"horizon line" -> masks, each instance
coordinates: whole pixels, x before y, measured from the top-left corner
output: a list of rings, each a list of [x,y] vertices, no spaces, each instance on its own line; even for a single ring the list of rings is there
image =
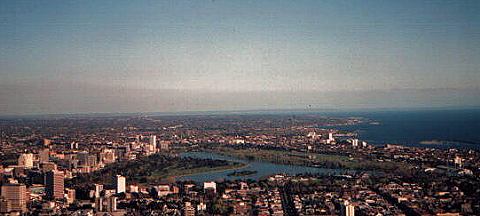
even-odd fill
[[[213,110],[169,111],[161,112],[163,111],[133,112],[101,112],[67,113],[69,112],[61,113],[35,113],[27,114],[29,113],[21,114],[0,114],[0,119],[21,118],[44,118],[67,117],[105,117],[138,116],[182,116],[221,115],[265,114],[285,114],[291,112],[305,114],[310,112],[313,113],[320,113],[325,112],[329,113],[340,112],[361,112],[398,111],[442,111],[465,110],[480,110],[480,106],[443,106],[435,107],[380,107],[348,108],[295,108],[273,109],[256,109],[222,110]]]

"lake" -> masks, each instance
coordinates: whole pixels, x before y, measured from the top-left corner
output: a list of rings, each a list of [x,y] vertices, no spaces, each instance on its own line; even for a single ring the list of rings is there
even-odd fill
[[[207,152],[187,152],[179,154],[182,157],[187,157],[203,159],[226,160],[247,164],[247,166],[242,168],[223,171],[201,173],[197,174],[179,177],[176,179],[181,181],[190,180],[197,182],[212,181],[225,179],[226,180],[249,179],[258,180],[263,177],[270,176],[270,175],[283,173],[293,175],[304,173],[311,173],[329,175],[351,174],[356,172],[351,170],[337,169],[330,169],[310,167],[276,164],[268,162],[258,161],[249,161],[233,157]],[[239,172],[248,170],[251,171],[256,171],[256,173],[248,176],[229,176],[227,175],[235,171]]]

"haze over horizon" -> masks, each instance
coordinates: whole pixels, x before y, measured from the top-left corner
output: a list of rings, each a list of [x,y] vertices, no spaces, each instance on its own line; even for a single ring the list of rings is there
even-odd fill
[[[480,107],[480,1],[238,1],[195,1],[0,1],[0,114],[94,113],[99,112],[156,112],[265,109],[336,108]]]

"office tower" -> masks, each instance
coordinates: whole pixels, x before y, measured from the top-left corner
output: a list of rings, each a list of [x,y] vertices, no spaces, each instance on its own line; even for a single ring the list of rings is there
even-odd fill
[[[94,194],[95,198],[99,198],[101,195],[102,190],[103,192],[103,185],[101,184],[95,184],[95,190]]]
[[[461,157],[457,155],[457,157],[456,155],[454,161],[455,167],[461,168],[463,164],[462,163],[462,159]]]
[[[115,180],[116,188],[116,193],[125,193],[126,189],[126,178],[124,176],[118,175],[117,175]]]
[[[26,212],[27,208],[27,199],[28,201],[27,193],[27,189],[25,185],[24,184],[10,183],[9,184],[5,184],[1,186],[1,195],[4,199],[5,202],[3,203],[2,207],[2,211],[8,212],[15,211]]]
[[[344,216],[355,216],[355,212],[354,207],[349,201],[346,201],[342,204],[341,209],[341,214],[339,215]]]
[[[368,143],[364,141],[362,141],[362,147],[367,147],[368,145]]]
[[[335,140],[332,132],[329,132],[327,142],[326,140],[327,144],[331,144],[331,143],[335,142]]]
[[[49,158],[50,150],[47,148],[40,150],[38,154],[39,161],[40,163],[44,162],[48,162],[49,160]]]
[[[21,154],[18,159],[18,165],[25,168],[32,168],[33,166],[33,154],[29,153],[30,154]]]
[[[45,190],[47,198],[52,200],[57,199],[63,199],[64,197],[64,173],[60,171],[54,170],[53,170],[46,173],[45,186]]]
[[[40,165],[40,169],[45,173],[49,172],[50,171],[55,170],[57,169],[57,165],[53,162],[42,162]]]
[[[81,151],[83,152],[78,152],[77,154],[77,158],[79,162],[79,166],[88,166],[88,159],[89,153],[85,151]]]
[[[66,189],[67,199],[67,204],[70,204],[74,202],[75,200],[76,192],[75,194],[75,189],[66,188],[68,189]]]
[[[170,142],[168,141],[160,141],[160,151],[168,151],[169,149]]]
[[[204,191],[211,190],[214,192],[212,193],[216,193],[216,183],[212,181],[208,182],[204,182],[203,187],[204,187]]]
[[[192,205],[191,202],[185,202],[184,207],[183,215],[186,216],[195,216],[195,209]]]
[[[11,212],[11,203],[7,200],[3,198],[0,198],[0,214],[3,214],[1,215],[8,213],[10,210]]]
[[[139,191],[139,187],[136,185],[129,185],[129,192],[132,193],[138,193]]]
[[[98,162],[97,157],[96,155],[89,155],[87,160],[87,164],[90,166],[95,167],[99,164],[96,162]]]
[[[109,212],[113,212],[117,211],[117,197],[113,196],[112,196],[108,198],[107,208]]]
[[[156,153],[156,137],[155,135],[151,135],[150,138],[150,148],[149,146],[150,153]]]
[[[96,199],[95,200],[95,207],[96,211],[101,212],[103,212],[104,206],[104,202],[103,204],[104,200],[103,197],[101,197]]]
[[[105,164],[107,164],[112,163],[116,161],[116,157],[115,152],[111,149],[103,149],[101,153],[100,151],[100,160]]]
[[[43,144],[44,146],[48,146],[51,145],[51,140],[49,139],[45,139],[47,138],[43,139]]]
[[[70,149],[78,149],[79,147],[78,142],[71,142],[70,145]]]
[[[358,147],[358,144],[359,140],[357,139],[352,139],[352,146],[354,147]]]

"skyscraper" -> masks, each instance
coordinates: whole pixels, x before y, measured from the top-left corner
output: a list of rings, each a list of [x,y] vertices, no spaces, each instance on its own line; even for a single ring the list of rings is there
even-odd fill
[[[355,216],[355,212],[354,205],[353,205],[348,201],[346,201],[342,204],[341,209],[341,214],[339,215],[344,216]]]
[[[43,139],[43,145],[46,146],[50,146],[51,144],[51,140],[49,139],[45,139],[47,138]]]
[[[63,199],[64,197],[64,173],[60,171],[54,170],[53,170],[46,173],[45,185],[46,185],[45,189],[46,195],[48,199]]]
[[[18,165],[23,167],[26,168],[32,168],[33,166],[33,154],[29,153],[27,154],[21,154],[18,159]]]
[[[170,142],[169,141],[165,141],[164,140],[160,141],[160,151],[168,151],[169,149]]]
[[[357,139],[352,139],[351,142],[352,142],[352,146],[354,147],[358,147],[358,144],[359,140]]]
[[[75,189],[71,189],[70,188],[66,189],[67,198],[67,202],[68,204],[72,204],[75,200],[76,193]]]
[[[150,139],[150,153],[156,153],[156,137],[155,135],[151,135],[149,141]]]
[[[107,208],[109,212],[113,212],[117,211],[117,197],[113,196],[112,196],[108,198],[108,205],[107,203],[108,208]]]
[[[328,135],[328,139],[326,141],[327,144],[331,144],[335,142],[335,139],[332,132],[329,132]]]
[[[49,160],[49,158],[50,150],[47,148],[40,150],[38,153],[39,162],[41,163],[42,162],[48,162]]]
[[[212,190],[214,194],[215,192],[216,194],[216,183],[212,181],[208,182],[204,182],[203,184],[204,188],[204,191],[208,190]]]
[[[104,163],[104,164],[108,164],[113,163],[116,161],[116,156],[114,150],[110,149],[103,149],[102,152],[98,153],[100,154],[100,161]]]
[[[94,194],[95,198],[99,198],[101,195],[102,190],[103,192],[103,185],[101,184],[95,184],[95,190]]]
[[[124,193],[126,190],[126,178],[124,176],[118,175],[117,175],[115,180],[116,188],[116,193]]]
[[[8,209],[2,209],[2,213],[3,212],[17,211],[26,212],[27,202],[28,198],[27,197],[27,190],[25,185],[23,184],[15,184],[9,183],[11,184],[5,184],[1,186],[1,195],[5,200],[6,202],[4,206]]]

